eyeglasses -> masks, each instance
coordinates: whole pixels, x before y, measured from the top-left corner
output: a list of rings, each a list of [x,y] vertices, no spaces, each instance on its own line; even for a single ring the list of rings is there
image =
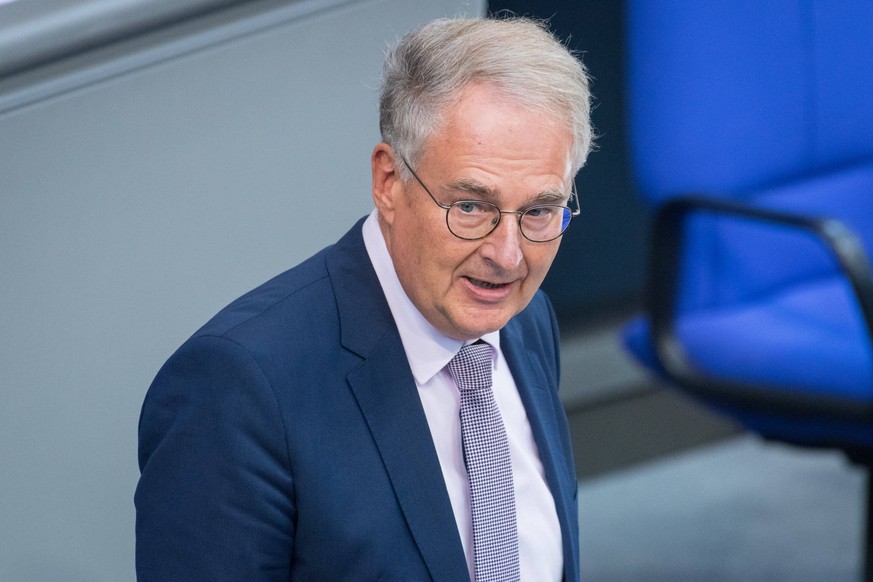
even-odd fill
[[[557,239],[567,230],[573,216],[581,214],[578,196],[574,184],[569,198],[575,202],[575,210],[566,206],[546,204],[532,206],[523,210],[510,211],[502,210],[494,204],[480,200],[460,200],[448,205],[439,202],[416,174],[404,157],[400,156],[409,171],[437,206],[446,210],[446,221],[448,229],[454,236],[466,240],[476,240],[484,238],[496,229],[503,214],[514,214],[518,216],[519,230],[524,237],[533,242],[547,242]]]

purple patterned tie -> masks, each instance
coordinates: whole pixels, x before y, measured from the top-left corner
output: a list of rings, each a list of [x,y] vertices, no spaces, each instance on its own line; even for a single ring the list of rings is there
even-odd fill
[[[515,503],[510,453],[505,429],[491,387],[492,347],[480,342],[463,347],[447,366],[460,392],[460,417],[464,455],[470,483],[475,571],[476,582],[495,581],[516,581],[520,579]]]

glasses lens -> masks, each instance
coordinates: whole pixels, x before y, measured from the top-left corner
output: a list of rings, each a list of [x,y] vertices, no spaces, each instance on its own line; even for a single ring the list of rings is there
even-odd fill
[[[569,225],[572,215],[572,211],[566,207],[554,205],[543,205],[529,208],[523,214],[521,220],[521,229],[524,236],[533,241],[542,242],[553,240],[562,234]]]
[[[477,239],[488,235],[500,219],[500,213],[498,208],[490,203],[478,201],[460,201],[451,205],[447,217],[449,229],[458,237],[466,239]]]

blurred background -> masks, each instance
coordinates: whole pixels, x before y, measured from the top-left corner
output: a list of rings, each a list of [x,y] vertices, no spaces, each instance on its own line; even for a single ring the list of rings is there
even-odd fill
[[[568,232],[545,286],[556,307],[563,331],[563,397],[573,429],[580,485],[583,575],[586,580],[857,580],[860,572],[864,476],[834,451],[802,452],[760,440],[662,385],[632,362],[622,346],[621,329],[643,307],[652,216],[635,186],[629,153],[626,104],[625,3],[576,0],[254,0],[20,0],[0,3],[0,580],[133,581],[134,491],[137,479],[136,430],[141,402],[154,374],[174,349],[220,308],[239,295],[333,242],[370,209],[369,154],[378,140],[377,85],[385,44],[433,17],[509,12],[548,19],[554,31],[582,56],[592,77],[599,148],[576,179],[584,210]]]

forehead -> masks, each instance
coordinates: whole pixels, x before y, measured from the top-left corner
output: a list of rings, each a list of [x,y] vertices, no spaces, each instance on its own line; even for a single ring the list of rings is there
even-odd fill
[[[420,161],[421,165],[428,164],[450,174],[442,177],[448,179],[467,177],[484,179],[490,174],[505,174],[515,179],[526,174],[539,174],[568,184],[572,162],[572,135],[569,129],[552,116],[523,106],[499,90],[487,86],[473,85],[464,91],[458,101],[448,107],[436,132],[425,142]],[[472,173],[468,176],[463,175],[466,170]]]

